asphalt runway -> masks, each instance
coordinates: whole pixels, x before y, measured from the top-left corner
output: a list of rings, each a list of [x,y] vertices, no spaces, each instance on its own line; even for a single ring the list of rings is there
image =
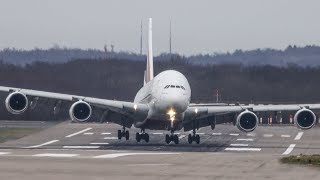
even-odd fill
[[[279,164],[278,160],[285,155],[298,154],[311,154],[320,153],[320,129],[317,127],[307,131],[300,131],[294,126],[259,126],[253,133],[242,133],[233,125],[218,125],[214,131],[209,128],[203,128],[196,132],[202,137],[199,145],[194,143],[190,145],[187,141],[188,132],[176,132],[180,140],[179,144],[165,144],[164,137],[167,131],[147,131],[150,136],[150,143],[143,142],[137,143],[135,139],[135,134],[139,129],[130,128],[130,140],[117,140],[117,130],[122,127],[114,124],[77,124],[64,122],[32,135],[13,141],[0,144],[0,178],[21,179],[58,179],[129,179],[216,179],[300,179],[305,178],[316,179],[320,178],[319,168]]]

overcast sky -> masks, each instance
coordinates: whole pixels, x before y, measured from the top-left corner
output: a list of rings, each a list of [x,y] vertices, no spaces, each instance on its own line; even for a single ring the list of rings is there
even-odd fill
[[[283,49],[290,44],[295,44],[299,46],[310,45],[320,45],[320,0],[314,0],[157,0],[33,0],[0,0],[0,48],[11,47],[30,49],[35,47],[48,48],[56,44],[61,46],[85,48],[94,48],[103,49],[104,44],[114,44],[116,50],[121,50],[139,53],[140,25],[141,18],[144,24],[144,43],[146,41],[147,19],[152,16],[153,20],[154,49],[156,55],[161,52],[168,52],[169,46],[169,22],[172,18],[173,51],[188,55],[196,53],[206,53],[234,51],[236,49],[274,48]],[[143,46],[145,52],[146,42]]]

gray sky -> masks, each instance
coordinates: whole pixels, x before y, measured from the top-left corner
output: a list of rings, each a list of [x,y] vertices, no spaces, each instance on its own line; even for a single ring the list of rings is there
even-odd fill
[[[282,49],[291,43],[299,46],[310,45],[320,45],[320,25],[319,21],[320,13],[320,1],[316,0],[157,0],[32,0],[0,0],[0,48],[11,47],[30,49],[35,47],[48,48],[56,44],[69,47],[90,48],[103,49],[104,44],[114,44],[117,50],[124,50],[132,52],[139,52],[140,26],[141,18],[144,23],[144,52],[146,44],[147,17],[153,17],[154,54],[168,51],[169,45],[169,22],[172,18],[173,51],[187,55],[198,53],[207,53],[232,51],[239,49],[271,48]]]

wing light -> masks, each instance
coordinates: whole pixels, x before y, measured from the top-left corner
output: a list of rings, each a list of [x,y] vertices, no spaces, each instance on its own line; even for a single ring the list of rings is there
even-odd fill
[[[172,121],[176,120],[175,119],[176,114],[175,110],[171,108],[170,110],[169,108],[169,112],[168,110],[167,115],[169,115],[169,119]]]
[[[196,115],[198,112],[198,108],[196,108],[195,111]]]
[[[137,108],[137,104],[134,104],[134,109],[136,112]]]

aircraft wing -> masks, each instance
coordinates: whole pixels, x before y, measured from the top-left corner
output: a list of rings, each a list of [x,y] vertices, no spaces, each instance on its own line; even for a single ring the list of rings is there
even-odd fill
[[[108,110],[121,116],[128,118],[133,118],[137,117],[141,118],[141,116],[145,116],[149,110],[149,106],[146,104],[142,104],[130,102],[111,100],[102,99],[90,97],[80,96],[67,94],[57,93],[27,89],[21,89],[12,87],[8,87],[0,86],[0,92],[6,92],[10,94],[11,93],[18,92],[24,94],[28,99],[37,98],[51,99],[61,101],[65,101],[70,103],[74,103],[78,101],[82,101],[88,103],[90,106],[98,108],[105,110]]]
[[[237,117],[243,112],[247,112],[255,114],[259,114],[261,112],[273,112],[271,113],[282,111],[280,112],[288,111],[292,111],[300,112],[307,111],[314,120],[313,126],[316,122],[316,117],[314,111],[320,110],[320,104],[287,104],[271,105],[273,104],[265,105],[218,105],[214,106],[210,103],[207,107],[205,104],[198,105],[194,104],[188,108],[185,113],[186,125],[188,121],[189,122],[196,121],[199,127],[210,126],[214,126],[215,124],[232,123],[237,124]],[[187,128],[188,131],[191,127]],[[303,129],[303,126],[299,127]]]

